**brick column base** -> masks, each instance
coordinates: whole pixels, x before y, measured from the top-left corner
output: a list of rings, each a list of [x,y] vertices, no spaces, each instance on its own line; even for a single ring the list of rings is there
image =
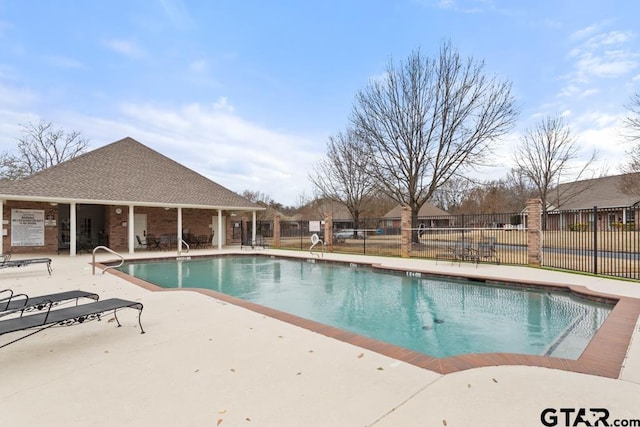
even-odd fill
[[[543,262],[543,253],[542,249],[543,245],[542,222],[542,203],[540,199],[531,199],[527,201],[527,261],[529,265],[536,266],[541,266]]]
[[[333,244],[332,240],[333,230],[333,226],[332,215],[327,215],[324,220],[324,239],[325,249],[330,252],[333,252]]]
[[[274,226],[273,235],[273,242],[272,247],[276,248],[280,248],[281,247],[280,224],[280,219],[281,219],[279,215],[274,216],[274,223],[273,228]]]
[[[401,218],[400,222],[401,232],[401,257],[406,258],[411,257],[411,250],[412,246],[411,239],[412,235],[411,228],[411,210],[409,206],[403,206],[401,212]]]

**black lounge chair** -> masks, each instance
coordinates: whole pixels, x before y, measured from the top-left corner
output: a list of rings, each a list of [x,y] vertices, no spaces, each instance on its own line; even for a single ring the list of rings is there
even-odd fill
[[[11,260],[11,254],[4,254],[6,255],[1,255],[2,259],[0,259],[0,269],[14,267],[21,267],[32,264],[42,263],[46,263],[47,269],[50,276],[52,271],[51,266],[51,258],[37,258],[17,260]]]
[[[2,348],[52,327],[57,326],[69,326],[86,322],[93,320],[100,320],[101,315],[112,310],[119,328],[121,325],[116,315],[116,311],[122,308],[131,308],[139,310],[138,319],[141,333],[145,333],[141,323],[141,315],[143,307],[142,303],[115,298],[92,303],[52,310],[50,304],[47,311],[0,321],[0,335],[22,331],[30,331],[27,335],[22,336],[0,346]]]
[[[11,289],[0,290],[0,317],[19,312],[21,316],[25,313],[38,311],[46,309],[50,306],[54,307],[68,301],[76,299],[76,306],[81,298],[87,298],[95,301],[99,301],[99,295],[94,293],[87,292],[79,290],[68,291],[52,294],[30,297],[25,294],[14,294]],[[2,294],[9,295],[2,298]]]

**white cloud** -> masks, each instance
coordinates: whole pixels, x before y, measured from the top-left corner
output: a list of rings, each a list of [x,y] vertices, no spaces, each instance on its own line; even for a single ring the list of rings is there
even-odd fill
[[[236,192],[241,192],[246,189],[257,190],[269,195],[275,200],[286,205],[294,205],[302,193],[311,194],[311,185],[306,175],[316,160],[324,155],[324,136],[309,137],[280,133],[248,121],[234,113],[234,108],[225,97],[210,105],[193,103],[174,108],[163,107],[150,104],[125,104],[121,106],[121,118],[115,121],[83,117],[68,117],[69,123],[83,123],[83,133],[91,138],[92,144],[103,145],[129,136],[222,185]]]
[[[566,81],[566,85],[559,90],[558,97],[579,97],[583,98],[594,95],[600,92],[598,88],[602,79],[610,80],[623,78],[627,78],[640,67],[640,53],[631,49],[632,43],[636,36],[635,32],[622,30],[602,31],[602,25],[593,25],[572,33],[569,38],[574,45],[568,52],[567,57],[570,61],[570,71],[559,78]]]
[[[3,110],[11,108],[13,110],[26,108],[26,106],[37,100],[37,96],[31,89],[20,89],[4,85],[0,82],[0,110]]]
[[[207,71],[208,71],[209,66],[207,61],[203,59],[199,59],[201,60],[196,60],[192,62],[189,64],[189,68],[192,72],[199,73],[203,73]]]
[[[45,58],[49,63],[59,68],[70,69],[83,69],[87,67],[81,62],[75,59],[66,57],[53,55],[50,55]]]
[[[301,194],[312,195],[312,188],[308,178],[308,172],[316,161],[324,155],[326,135],[304,136],[282,133],[251,122],[236,114],[234,107],[227,98],[221,97],[213,103],[206,105],[195,103],[174,107],[146,104],[125,103],[121,105],[115,118],[93,117],[81,113],[58,110],[44,119],[53,121],[59,128],[80,131],[90,140],[91,149],[104,145],[129,136],[233,191],[240,192],[246,189],[259,191],[286,205],[296,205]],[[40,98],[32,91],[13,88],[0,83],[0,152],[14,150],[20,133],[20,125],[41,118],[36,114],[31,113]]]
[[[481,13],[490,10],[496,10],[495,2],[492,0],[415,0],[421,4],[430,7],[434,6],[440,9],[449,10],[461,13]]]
[[[611,32],[599,34],[594,36],[590,38],[586,41],[586,45],[591,48],[595,48],[625,43],[633,38],[634,33],[630,31],[611,31]]]
[[[15,152],[17,140],[21,133],[20,125],[39,119],[34,115],[29,113],[29,107],[37,98],[36,94],[27,89],[20,89],[9,87],[0,83],[0,153],[7,152]]]
[[[129,40],[117,39],[110,39],[105,42],[105,46],[114,51],[125,56],[135,59],[145,56],[144,50],[139,47],[135,42]]]
[[[599,26],[595,25],[591,25],[589,26],[576,31],[570,35],[570,40],[575,41],[583,40],[583,39],[587,38],[594,33],[599,30]]]
[[[195,26],[195,22],[189,13],[183,1],[179,0],[160,0],[160,4],[174,27],[182,30],[190,28]]]

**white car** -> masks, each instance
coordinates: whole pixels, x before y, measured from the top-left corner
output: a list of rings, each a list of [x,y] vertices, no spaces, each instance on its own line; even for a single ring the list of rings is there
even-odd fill
[[[354,238],[354,229],[341,229],[343,230],[339,230],[334,233],[333,238],[337,240],[342,240],[352,238]],[[364,235],[362,231],[358,231],[355,238],[360,239],[364,238]]]

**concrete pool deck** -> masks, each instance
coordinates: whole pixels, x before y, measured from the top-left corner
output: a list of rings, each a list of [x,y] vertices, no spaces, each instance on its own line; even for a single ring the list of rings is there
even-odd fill
[[[0,270],[1,287],[34,295],[77,289],[97,292],[102,298],[117,297],[143,302],[142,323],[147,333],[140,335],[136,310],[124,310],[117,313],[123,328],[116,328],[109,314],[103,320],[69,328],[54,328],[0,350],[0,410],[3,425],[26,426],[45,424],[59,426],[300,426],[539,426],[541,412],[546,408],[556,408],[560,426],[565,420],[559,408],[606,408],[610,419],[640,419],[640,326],[637,318],[633,335],[619,378],[615,379],[539,367],[517,366],[498,366],[470,369],[443,375],[290,324],[196,292],[153,292],[108,273],[92,276],[91,255],[53,256],[53,273],[50,278],[42,265]],[[459,264],[420,260],[325,253],[324,258],[447,274],[479,275],[514,280],[531,280],[582,286],[604,293],[640,298],[640,284],[524,267]],[[309,257],[309,253],[261,249],[254,252]],[[190,255],[233,253],[240,249],[217,251],[192,250]],[[170,256],[176,253],[136,253],[134,258]],[[107,254],[99,254],[98,260],[113,259]]]

